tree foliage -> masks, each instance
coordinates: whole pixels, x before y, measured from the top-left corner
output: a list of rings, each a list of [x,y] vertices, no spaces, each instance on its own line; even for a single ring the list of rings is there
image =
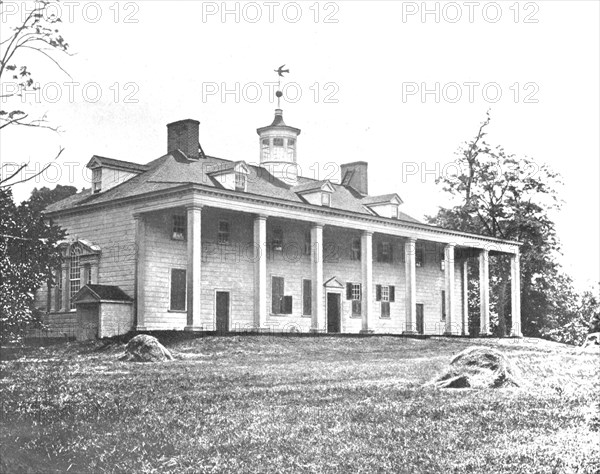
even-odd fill
[[[521,253],[522,331],[528,336],[541,336],[552,308],[552,292],[560,273],[556,260],[560,247],[551,213],[560,210],[561,204],[557,190],[561,178],[546,165],[540,165],[531,159],[508,154],[501,146],[491,146],[486,140],[487,130],[490,124],[489,112],[474,139],[464,144],[457,153],[456,173],[442,176],[437,180],[451,199],[452,207],[440,208],[437,215],[428,218],[430,223],[457,230],[522,242]],[[490,302],[495,319],[491,321],[497,335],[505,335],[510,307],[509,288],[509,261],[506,256],[500,254],[491,257],[490,272],[491,287]],[[471,280],[478,276],[471,272]]]
[[[52,272],[59,264],[61,257],[56,244],[64,237],[64,231],[58,227],[47,222],[43,218],[39,203],[31,199],[18,206],[13,202],[11,188],[0,188],[0,342],[19,342],[25,334],[26,330],[39,324],[39,316],[34,309],[35,291],[52,279]]]
[[[42,210],[50,202],[70,193],[74,188],[68,187],[52,190],[45,188],[35,191],[31,199],[18,206],[13,202],[12,187],[35,178],[44,172],[62,154],[62,148],[40,171],[22,179],[21,172],[29,163],[25,163],[8,172],[10,164],[4,163],[0,169],[0,338],[2,342],[19,341],[27,328],[39,321],[33,307],[35,291],[49,280],[60,259],[56,244],[64,236],[64,232],[43,219]],[[58,29],[61,20],[48,9],[49,0],[39,0],[32,3],[21,2],[17,10],[29,9],[23,14],[5,15],[17,23],[11,27],[3,17],[0,41],[0,80],[3,84],[0,113],[0,133],[4,135],[8,127],[28,127],[34,129],[59,130],[48,122],[45,116],[37,117],[22,109],[24,103],[23,95],[40,90],[39,82],[35,81],[28,61],[39,58],[47,60],[68,75],[57,60],[57,54],[68,54],[69,47]],[[7,2],[0,0],[0,10],[4,11]]]

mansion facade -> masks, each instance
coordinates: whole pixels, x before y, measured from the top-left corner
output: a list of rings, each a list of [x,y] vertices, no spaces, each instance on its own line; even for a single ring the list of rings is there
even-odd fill
[[[280,108],[271,124],[258,130],[261,165],[230,161],[205,155],[199,143],[199,122],[190,119],[168,124],[167,154],[143,165],[94,155],[87,166],[92,170],[92,187],[48,207],[46,217],[67,230],[67,239],[60,244],[64,259],[52,283],[38,291],[37,306],[45,313],[44,321],[58,332],[69,324],[79,326],[78,338],[107,337],[134,330],[255,331],[468,335],[468,265],[478,263],[480,278],[480,333],[489,334],[489,255],[503,253],[511,256],[512,335],[520,336],[519,243],[444,229],[422,223],[402,212],[402,199],[397,194],[375,195],[368,194],[368,162],[342,163],[340,183],[301,177],[297,169],[297,143],[300,130],[285,124]]]

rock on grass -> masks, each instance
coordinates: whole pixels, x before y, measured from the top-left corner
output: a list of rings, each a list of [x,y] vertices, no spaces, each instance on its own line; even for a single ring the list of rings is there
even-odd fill
[[[497,350],[487,347],[474,346],[466,349],[458,354],[452,359],[446,372],[429,383],[438,388],[497,388],[509,386],[520,386],[516,369],[505,355]]]
[[[125,360],[139,362],[158,362],[162,361],[173,360],[173,357],[169,351],[153,336],[141,334],[130,340],[125,349],[125,354],[120,360]]]

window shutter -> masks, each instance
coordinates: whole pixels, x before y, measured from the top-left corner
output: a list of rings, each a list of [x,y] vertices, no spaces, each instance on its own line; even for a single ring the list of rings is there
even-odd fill
[[[281,314],[282,310],[282,300],[284,288],[284,279],[280,277],[272,277],[272,314]]]
[[[446,317],[446,294],[445,290],[442,290],[441,295],[442,293],[442,299],[441,303],[442,309],[442,319],[445,319]]]
[[[347,283],[346,286],[346,299],[348,300],[352,300],[352,283]]]
[[[390,284],[389,289],[389,301],[391,302],[395,302],[395,286],[391,286]]]
[[[303,280],[303,315],[312,315],[312,280]]]
[[[292,296],[284,296],[283,299],[283,314],[292,314]]]
[[[184,311],[186,307],[186,270],[178,269],[171,269],[171,288],[170,309],[176,311]]]
[[[381,285],[376,285],[376,301],[381,301],[382,289]]]

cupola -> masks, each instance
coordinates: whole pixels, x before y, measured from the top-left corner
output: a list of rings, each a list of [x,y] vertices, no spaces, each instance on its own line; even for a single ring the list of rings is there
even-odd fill
[[[286,125],[283,119],[283,110],[279,108],[275,110],[275,116],[271,125],[256,129],[259,136],[260,156],[260,165],[269,171],[271,175],[291,186],[296,185],[298,176],[297,157],[297,138],[301,131],[300,129]]]

